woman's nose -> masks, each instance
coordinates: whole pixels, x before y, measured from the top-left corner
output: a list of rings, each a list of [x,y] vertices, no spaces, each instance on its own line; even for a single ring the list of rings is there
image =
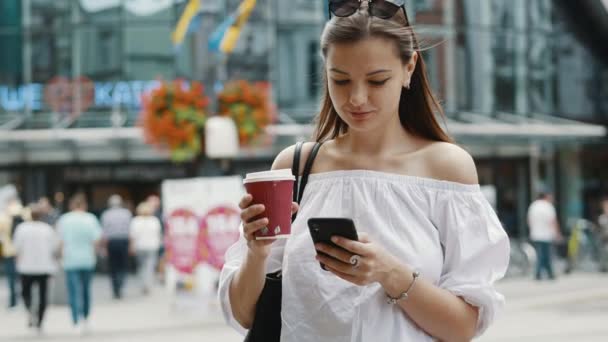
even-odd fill
[[[365,87],[360,86],[356,86],[354,87],[353,87],[350,94],[349,103],[353,106],[357,107],[358,106],[364,105],[367,101],[367,92],[365,88]]]

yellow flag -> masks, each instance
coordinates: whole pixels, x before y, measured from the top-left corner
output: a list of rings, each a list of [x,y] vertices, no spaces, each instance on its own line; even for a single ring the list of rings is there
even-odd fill
[[[200,8],[200,4],[201,0],[189,0],[172,34],[172,41],[175,46],[182,43],[188,31],[189,26],[192,20],[198,13]]]
[[[256,0],[245,0],[240,4],[238,9],[238,13],[236,21],[233,26],[228,29],[222,41],[220,48],[223,53],[228,54],[232,52],[236,46],[239,37],[241,32],[244,25],[247,21],[256,4]]]

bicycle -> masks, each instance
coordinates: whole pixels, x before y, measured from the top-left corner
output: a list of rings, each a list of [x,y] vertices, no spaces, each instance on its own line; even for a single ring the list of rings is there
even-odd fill
[[[535,248],[527,240],[511,238],[510,241],[510,261],[506,272],[505,277],[518,277],[531,275],[536,264],[537,257]]]
[[[565,273],[568,274],[577,269],[589,270],[594,268],[595,264],[599,264],[599,255],[600,255],[596,239],[594,235],[594,232],[598,231],[598,228],[593,222],[583,218],[570,218],[568,221],[568,227],[570,227],[570,235],[567,240],[567,263]]]

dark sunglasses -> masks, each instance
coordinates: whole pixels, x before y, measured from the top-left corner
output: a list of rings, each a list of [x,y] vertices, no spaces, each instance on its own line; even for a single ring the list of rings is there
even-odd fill
[[[399,9],[402,9],[407,22],[409,23],[404,5],[397,5],[391,2],[384,0],[370,0],[368,3],[368,7],[369,15],[384,19],[390,19],[397,13]],[[329,0],[329,18],[331,18],[332,14],[337,17],[347,17],[352,15],[359,10],[362,0]]]

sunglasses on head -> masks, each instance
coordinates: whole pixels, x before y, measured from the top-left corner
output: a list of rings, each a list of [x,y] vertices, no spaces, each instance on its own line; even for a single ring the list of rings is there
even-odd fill
[[[358,11],[362,1],[368,1],[368,7],[369,15],[383,19],[390,19],[397,13],[399,9],[403,10],[404,15],[407,21],[407,14],[404,5],[398,5],[386,0],[329,0],[329,18],[331,18],[332,14],[337,17],[349,17]]]

